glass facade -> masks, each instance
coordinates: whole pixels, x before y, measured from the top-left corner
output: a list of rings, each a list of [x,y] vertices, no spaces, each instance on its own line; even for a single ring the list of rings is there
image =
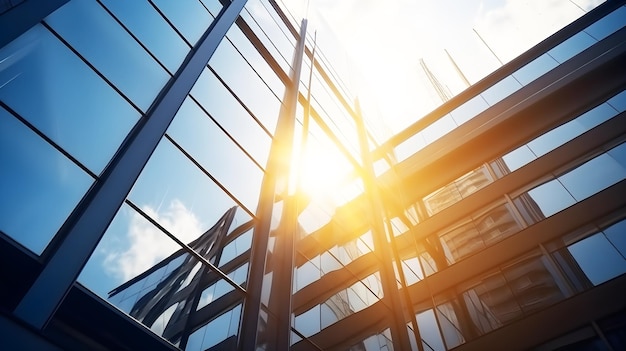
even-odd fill
[[[626,273],[626,78],[626,5],[621,1],[608,1],[382,144],[372,126],[381,123],[360,110],[359,102],[333,67],[330,44],[318,39],[305,20],[295,20],[274,0],[109,1],[59,0],[51,11],[23,19],[35,24],[17,34],[0,34],[0,98],[0,301],[2,308],[0,331],[20,330],[28,336],[11,338],[14,348],[41,349],[288,350],[394,350],[506,349],[510,342],[524,349],[623,347]],[[0,21],[6,21],[24,1],[0,1]],[[563,311],[576,310],[564,321]]]

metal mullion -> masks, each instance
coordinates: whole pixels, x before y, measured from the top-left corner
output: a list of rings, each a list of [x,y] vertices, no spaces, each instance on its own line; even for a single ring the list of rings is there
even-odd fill
[[[257,212],[258,224],[255,228],[252,241],[252,249],[250,257],[250,268],[247,289],[248,295],[244,302],[238,346],[238,350],[255,350],[257,346],[257,334],[261,328],[259,322],[262,305],[261,298],[264,282],[265,269],[271,228],[271,220],[277,193],[277,185],[282,176],[286,180],[289,169],[290,155],[293,148],[293,139],[296,109],[299,95],[298,91],[304,50],[307,21],[303,20],[298,45],[294,53],[291,76],[291,81],[286,87],[285,96],[279,117],[262,186]],[[275,335],[276,340],[268,340],[269,345],[282,345],[276,349],[289,349],[292,289],[290,285],[283,291],[275,291],[274,299],[278,294],[282,299],[286,299],[282,308],[282,315],[276,318],[286,318]],[[279,279],[287,284],[292,284],[294,255],[294,231],[289,231],[296,223],[288,223],[281,239],[285,240],[284,245],[291,251],[285,253],[288,276],[281,276],[274,274],[273,280]],[[294,215],[291,210],[284,213],[289,216]],[[291,206],[287,203],[285,209]]]
[[[355,120],[363,165],[363,180],[366,194],[368,198],[373,219],[372,222],[372,233],[375,249],[382,257],[380,274],[383,288],[384,299],[388,301],[392,313],[390,327],[393,340],[394,349],[403,350],[408,350],[411,348],[404,315],[401,298],[398,290],[392,261],[393,255],[390,249],[386,236],[383,217],[384,213],[384,207],[379,189],[376,183],[371,154],[368,147],[367,138],[367,134],[364,122],[360,114],[358,100],[356,106]],[[420,339],[415,341],[419,343]]]
[[[60,231],[64,239],[51,255],[50,259],[36,280],[15,309],[14,314],[36,329],[44,329],[69,291],[132,187],[134,183],[197,79],[245,4],[247,0],[234,0],[207,29],[198,43],[187,56],[182,66],[158,96],[146,114],[133,129],[92,189],[88,193],[84,202],[72,214]]]

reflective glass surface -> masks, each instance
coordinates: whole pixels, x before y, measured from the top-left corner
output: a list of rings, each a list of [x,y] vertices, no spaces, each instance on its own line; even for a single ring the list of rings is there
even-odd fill
[[[152,1],[174,26],[185,38],[193,47],[213,21],[213,16],[207,10],[199,0],[181,0],[174,2],[167,0],[154,0]],[[215,1],[206,1],[213,3]]]
[[[44,20],[78,52],[140,108],[146,111],[158,93],[170,77],[166,72],[104,9],[101,5],[94,1],[74,0],[69,2]]]
[[[618,251],[613,243],[602,233],[598,233],[574,244],[569,246],[568,249],[591,282],[595,285],[597,285],[622,274],[626,272],[626,258]]]
[[[261,123],[265,126],[270,133],[274,132],[281,105],[279,98],[275,95],[261,78],[235,48],[230,41],[222,41],[212,57],[209,64],[217,74]]]
[[[125,2],[114,0],[103,0],[102,2],[113,14],[120,21],[136,36],[141,43],[145,45],[148,49],[168,70],[170,74],[176,72],[189,50],[189,47],[183,40],[148,1],[129,1]]]
[[[523,86],[516,80],[514,76],[508,76],[492,86],[480,94],[486,100],[488,104],[493,105],[510,95]]]
[[[271,138],[268,134],[241,104],[235,97],[218,79],[212,71],[207,68],[203,72],[192,89],[191,94],[218,124],[223,128],[254,158],[261,167],[265,167],[266,165],[271,143]]]
[[[528,84],[549,71],[558,66],[558,62],[552,58],[552,57],[547,53],[540,56],[516,71],[512,75],[515,79],[523,85]]]
[[[232,309],[222,314],[197,330],[190,336],[185,350],[190,351],[203,351],[215,345],[231,336],[235,336],[238,334],[240,317],[241,317],[241,305],[237,305]]]
[[[99,173],[109,161],[131,128],[141,115],[83,62],[41,25],[36,25],[21,36],[0,50],[0,99],[95,173]]]
[[[208,229],[230,208],[237,204],[219,188],[216,184],[188,159],[169,140],[162,140],[145,167],[130,193],[129,198],[152,218],[184,242],[189,242]],[[242,211],[237,211],[240,218],[236,217],[237,224],[241,224],[251,219]]]
[[[41,254],[51,239],[94,181],[72,162],[3,109],[0,109],[0,195],[0,230],[37,254]]]
[[[261,169],[253,163],[251,159],[205,114],[195,102],[187,98],[179,110],[168,130],[168,134],[174,138],[179,145],[197,161],[221,184],[251,212],[255,212],[261,187],[263,173]]]
[[[479,95],[469,100],[453,110],[450,113],[457,125],[460,125],[473,118],[488,108],[489,106],[485,99]]]

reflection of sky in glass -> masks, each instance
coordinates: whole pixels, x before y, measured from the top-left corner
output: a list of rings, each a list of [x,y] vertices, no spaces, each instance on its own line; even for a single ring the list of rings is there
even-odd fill
[[[202,232],[210,228],[230,207],[235,206],[235,202],[229,197],[167,140],[163,140],[157,148],[131,191],[129,198],[142,209],[149,208],[158,214],[166,212],[173,206],[177,207],[181,204],[186,210],[191,212],[200,223],[200,227]],[[172,231],[174,235],[183,236],[187,233]],[[166,223],[161,223],[166,229],[171,230]]]
[[[65,39],[75,49],[92,64],[119,89],[145,112],[153,100],[170,77],[154,60],[98,3],[91,1],[70,1],[44,20]]]
[[[0,110],[0,195],[0,230],[36,253],[41,253],[52,237],[92,183],[92,179],[69,160],[36,135],[2,108]]]
[[[154,3],[191,44],[194,45],[200,37],[213,21],[213,17],[198,0],[179,0],[174,2],[167,0],[153,0]],[[211,0],[206,3],[215,3],[215,0]]]
[[[131,107],[126,101],[41,25],[37,25],[0,50],[0,99],[97,174],[102,170],[139,116],[138,112]]]
[[[562,183],[574,197],[578,202],[617,182],[626,177],[626,169],[618,164],[613,158],[606,154],[603,154],[591,160],[558,178]]]
[[[574,257],[584,272],[594,285],[597,285],[626,272],[626,261],[602,233],[599,233],[569,246],[568,249]]]
[[[543,214],[547,217],[556,213],[569,206],[573,205],[576,201],[556,179],[543,184],[529,191],[528,193],[540,208]]]
[[[425,347],[425,349],[429,349],[437,351],[441,350],[441,351],[445,350],[438,327],[433,310],[428,310],[417,314],[416,318],[419,330],[421,336],[423,340],[428,346]]]
[[[125,204],[119,210],[79,277],[78,281],[106,300],[108,292],[145,271],[180,248],[176,243],[138,213]],[[183,210],[162,215],[176,227],[189,226],[190,218]]]
[[[204,113],[196,103],[187,98],[174,119],[167,132],[208,171],[219,182],[251,211],[255,212],[262,180],[263,173],[241,149]]]
[[[189,48],[180,37],[158,12],[146,1],[132,1],[102,0],[105,5],[155,56],[166,66],[170,73],[175,73],[187,53]]]
[[[230,135],[234,137],[237,141],[262,167],[266,166],[268,156],[271,142],[271,138],[235,98],[209,69],[205,69],[196,82],[192,89],[191,94],[221,127],[225,129]]]
[[[626,259],[626,220],[623,220],[605,229],[604,232],[610,241],[621,254],[622,258]]]

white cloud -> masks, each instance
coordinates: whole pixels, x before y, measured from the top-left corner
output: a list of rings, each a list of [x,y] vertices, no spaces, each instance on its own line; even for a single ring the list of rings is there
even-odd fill
[[[129,246],[125,251],[109,252],[103,262],[106,271],[117,278],[126,281],[140,274],[180,248],[175,242],[137,213],[133,212],[130,219],[125,239]],[[181,201],[176,199],[170,203],[168,207],[159,213],[149,206],[144,206],[142,210],[185,243],[192,241],[201,234],[201,224],[193,212],[187,209]]]

